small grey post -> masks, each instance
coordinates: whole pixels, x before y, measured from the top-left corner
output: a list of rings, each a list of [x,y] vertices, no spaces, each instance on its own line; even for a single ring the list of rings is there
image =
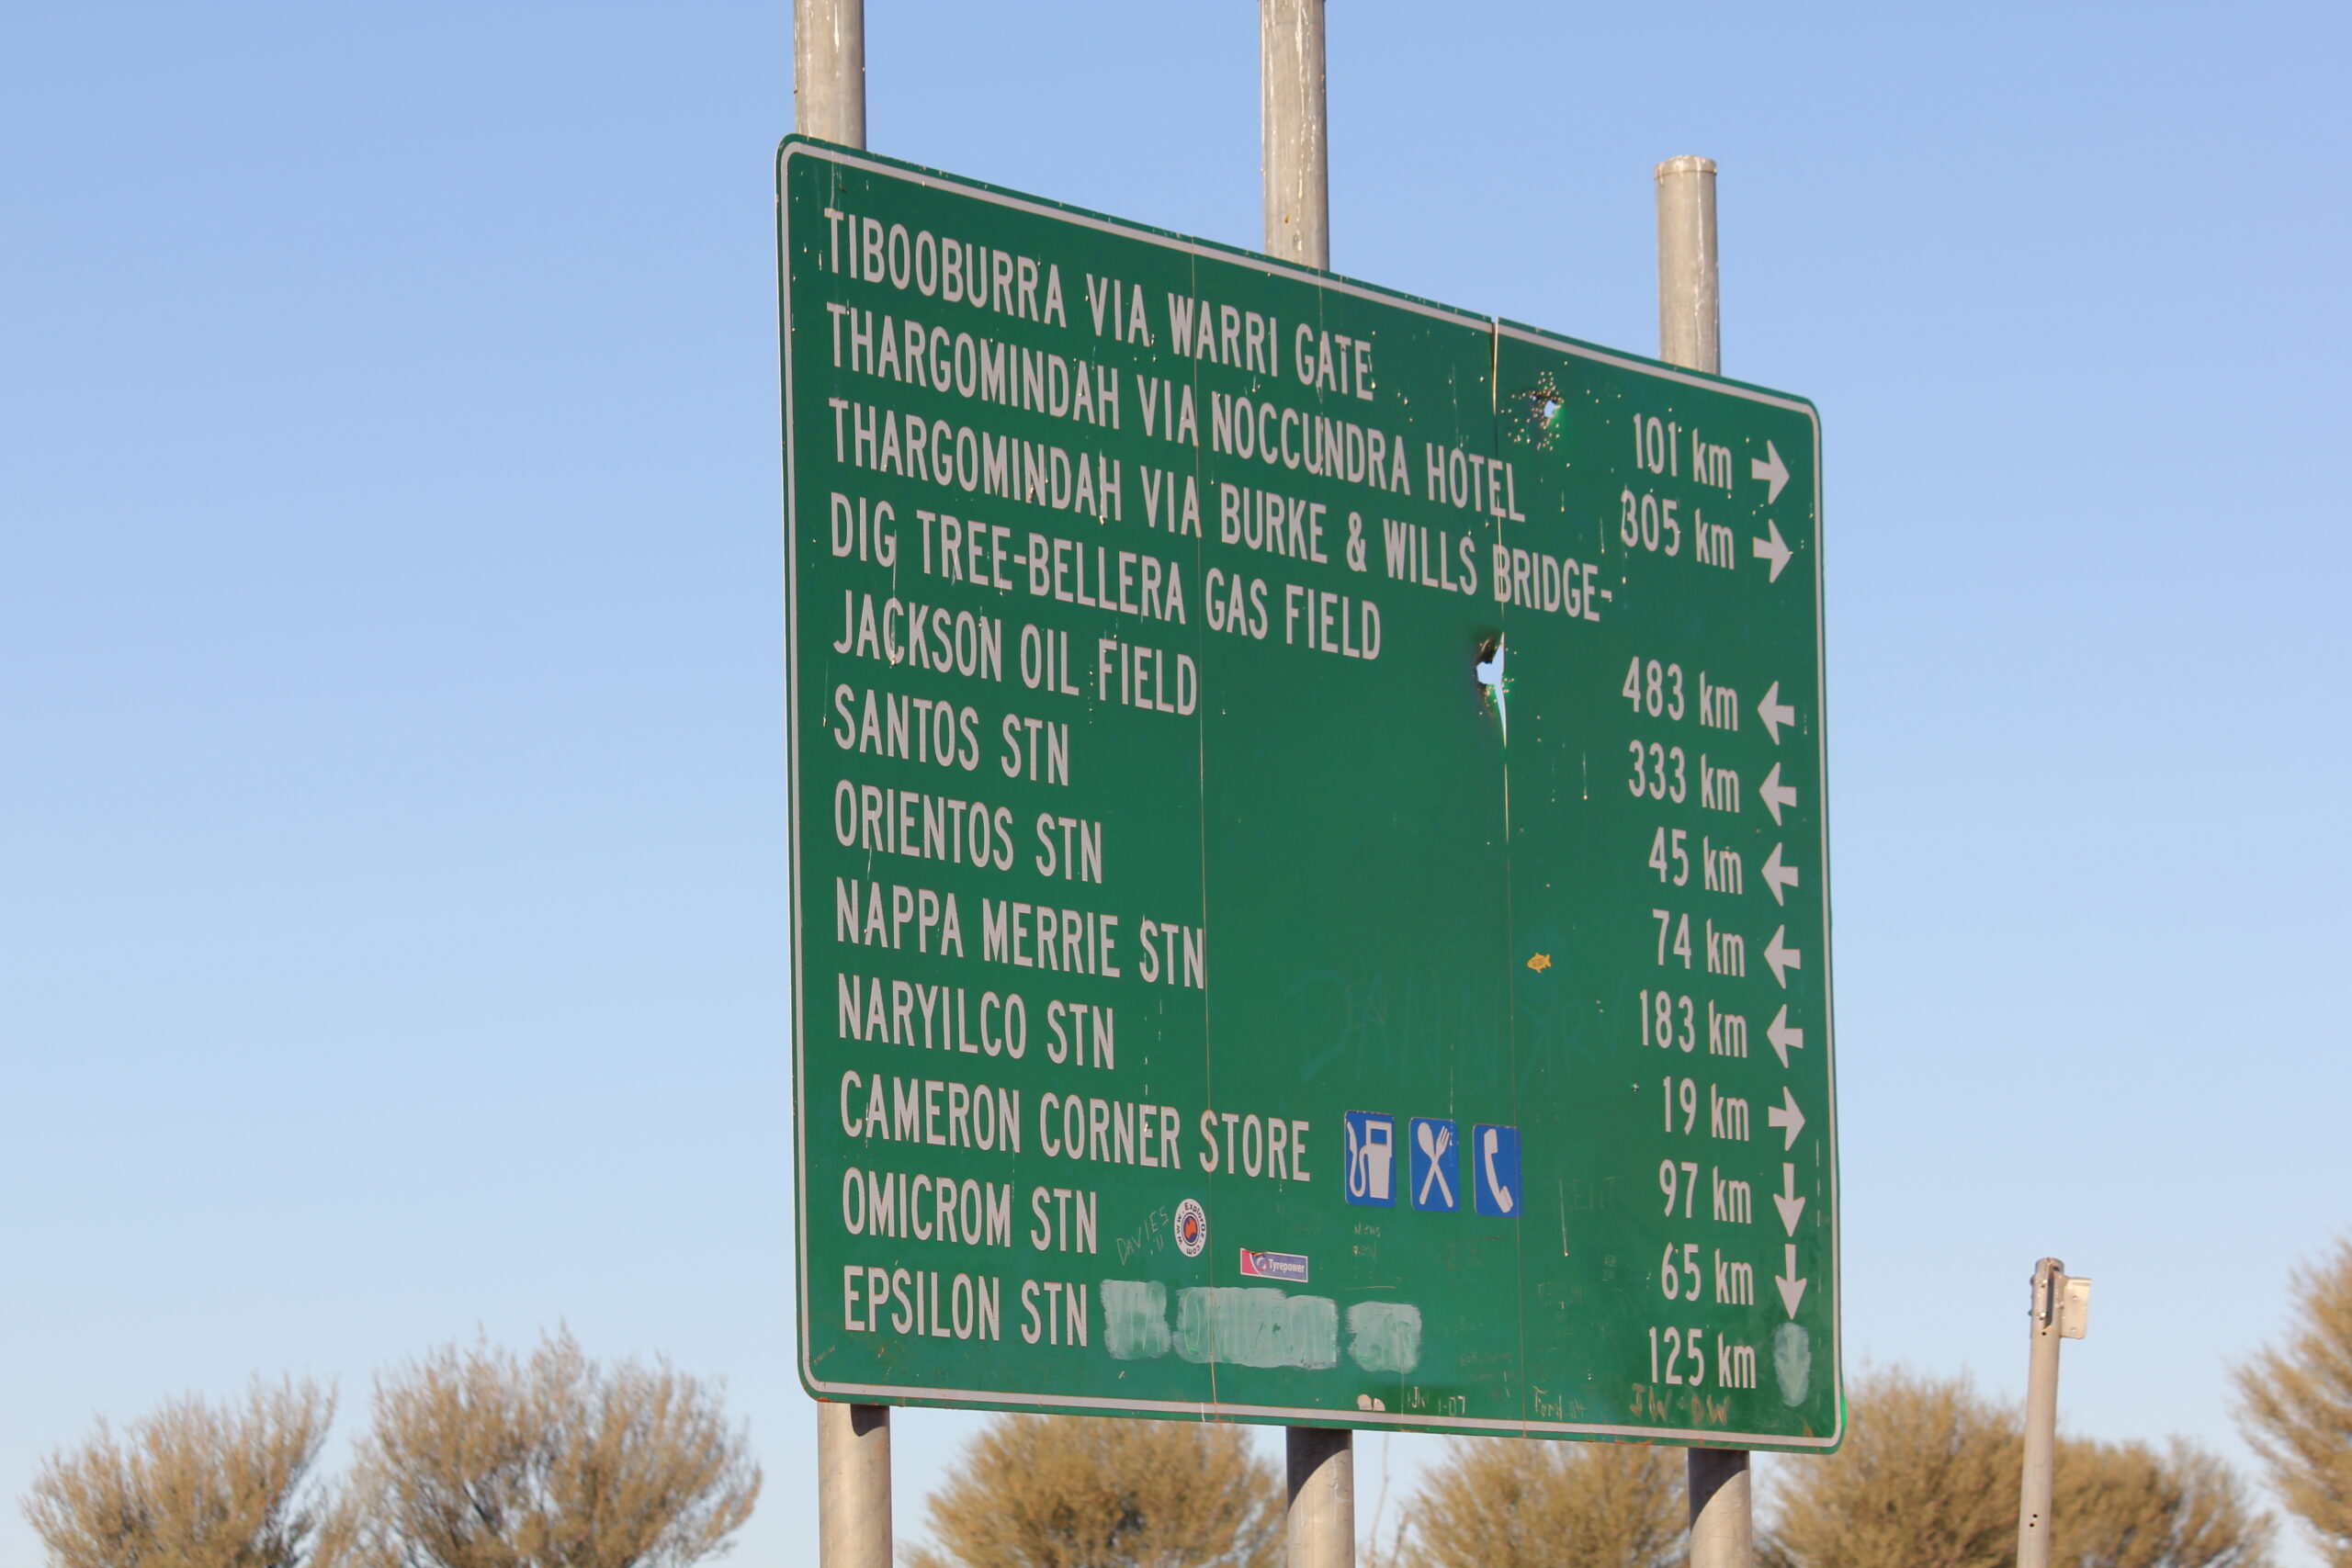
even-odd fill
[[[1668,363],[1721,374],[1719,294],[1714,161],[1703,157],[1680,155],[1656,166],[1661,358]]]
[[[2060,1355],[2058,1281],[2064,1277],[2063,1262],[2047,1257],[2038,1262],[2031,1280],[2030,1370],[2022,1468],[2018,1557],[2018,1568],[2047,1568],[2054,1465],[2054,1433]]]
[[[1747,1568],[1753,1562],[1753,1524],[1750,1455],[1743,1450],[1695,1448],[1686,1450],[1690,1568]]]
[[[1261,0],[1261,122],[1265,252],[1278,258],[1328,270],[1329,255],[1324,0]]]
[[[1323,0],[1261,0],[1261,130],[1265,253],[1325,270],[1329,265]],[[1352,1568],[1355,1554],[1352,1432],[1343,1428],[1293,1427],[1286,1429],[1287,1487],[1286,1556],[1287,1568]]]
[[[1287,1490],[1286,1568],[1353,1568],[1355,1553],[1352,1431],[1342,1428],[1293,1427],[1286,1428]]]
[[[1712,373],[1721,373],[1714,161],[1700,156],[1679,156],[1656,165],[1660,357],[1670,363]],[[1690,1568],[1752,1568],[1754,1555],[1750,1457],[1745,1450],[1693,1448],[1687,1454]]]
[[[2085,1337],[2091,1280],[2066,1275],[2062,1261],[2048,1257],[2039,1260],[2032,1277],[2030,1312],[2031,1344],[2020,1493],[2018,1568],[2049,1568],[2056,1416],[2061,1339]]]
[[[865,146],[865,43],[862,0],[794,0],[794,29],[796,120],[801,132],[854,147]]]
[[[820,1568],[891,1568],[893,1553],[891,1521],[890,1429],[888,1406],[819,1402],[819,1519]]]
[[[893,1554],[888,1406],[818,1402],[820,1562],[822,1568],[891,1568]],[[794,0],[795,122],[802,132],[850,146],[864,147],[865,136],[863,0]]]

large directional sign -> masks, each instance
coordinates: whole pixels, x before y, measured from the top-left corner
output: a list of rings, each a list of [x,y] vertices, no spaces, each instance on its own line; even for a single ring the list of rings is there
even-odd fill
[[[1821,1450],[1840,1437],[1836,1177],[1822,712],[1819,437],[1808,402],[865,154],[795,139],[779,158],[789,648],[800,1369],[811,1393],[831,1399]]]

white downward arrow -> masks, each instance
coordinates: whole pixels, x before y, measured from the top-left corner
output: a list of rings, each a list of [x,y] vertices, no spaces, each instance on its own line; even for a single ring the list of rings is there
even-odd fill
[[[1792,1091],[1784,1084],[1782,1106],[1767,1106],[1767,1123],[1771,1127],[1785,1129],[1784,1151],[1791,1148],[1804,1125],[1804,1117],[1794,1100]]]
[[[1781,784],[1781,765],[1776,762],[1759,787],[1759,795],[1770,810],[1776,824],[1781,825],[1782,807],[1795,807],[1798,802],[1798,792],[1792,787]]]
[[[1768,520],[1769,537],[1759,536],[1753,540],[1753,553],[1755,557],[1771,562],[1767,580],[1775,582],[1792,557],[1792,551],[1781,536],[1776,522]]]
[[[1785,946],[1785,926],[1777,929],[1764,950],[1764,957],[1775,975],[1776,981],[1786,989],[1785,970],[1802,968],[1802,951]]]
[[[1784,1246],[1784,1273],[1774,1280],[1788,1315],[1792,1319],[1795,1316],[1806,1288],[1807,1280],[1797,1276],[1796,1246],[1787,1242]]]
[[[1785,887],[1799,884],[1800,871],[1796,868],[1783,865],[1781,861],[1782,846],[1776,843],[1760,871],[1777,903],[1785,903]]]
[[[1788,1066],[1788,1050],[1794,1048],[1802,1049],[1804,1043],[1803,1029],[1790,1027],[1787,1020],[1788,1009],[1786,1004],[1782,1004],[1768,1029],[1768,1040],[1775,1050],[1784,1068]]]
[[[1795,1167],[1791,1163],[1783,1163],[1783,1191],[1773,1198],[1784,1224],[1787,1234],[1792,1236],[1804,1209],[1807,1200],[1794,1194]]]
[[[1773,443],[1768,440],[1768,457],[1764,459],[1751,459],[1751,478],[1769,483],[1768,504],[1776,502],[1790,475]]]
[[[1770,687],[1758,705],[1758,714],[1768,729],[1775,745],[1779,744],[1780,737],[1779,731],[1781,725],[1793,725],[1796,716],[1792,706],[1781,704],[1778,700],[1778,684],[1776,680]]]

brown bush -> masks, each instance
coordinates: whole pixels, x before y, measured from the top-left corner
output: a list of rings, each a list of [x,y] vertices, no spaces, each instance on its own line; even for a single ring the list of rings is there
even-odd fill
[[[2113,1444],[2061,1439],[2056,1457],[2052,1503],[2052,1561],[2068,1568],[2250,1568],[2264,1561],[2271,1533],[2268,1520],[2253,1514],[2238,1479],[2215,1457],[2177,1439],[2163,1455],[2142,1443]]]
[[[1429,1472],[1409,1506],[1396,1561],[1446,1568],[1660,1568],[1680,1557],[1686,1521],[1685,1450],[1641,1446],[1498,1438],[1456,1440],[1447,1457]]]
[[[1982,1397],[1962,1379],[1934,1379],[1896,1370],[1860,1380],[1850,1392],[1848,1436],[1838,1454],[1788,1461],[1773,1528],[1758,1556],[1777,1568],[2014,1568],[2022,1458],[2018,1413]],[[2270,1526],[2249,1506],[2239,1482],[2217,1458],[2181,1442],[2161,1454],[2145,1445],[2062,1439],[2057,1451],[2052,1502],[2052,1562],[2072,1568],[2255,1568],[2264,1561]]]
[[[2326,1560],[2337,1568],[2352,1568],[2352,1243],[2339,1242],[2321,1265],[2300,1271],[2294,1280],[2294,1315],[2284,1343],[2266,1348],[2236,1371],[2240,1421],[2246,1438],[2262,1459],[2273,1487],[2315,1538]]]
[[[332,1422],[334,1399],[313,1383],[288,1380],[273,1387],[256,1380],[243,1402],[212,1404],[194,1397],[171,1401],[117,1438],[104,1420],[85,1445],[51,1455],[38,1471],[24,1502],[24,1513],[44,1543],[52,1568],[293,1568],[309,1561],[322,1505],[305,1485]]]
[[[546,1338],[526,1362],[484,1343],[439,1349],[377,1382],[371,1430],[360,1445],[349,1491],[329,1529],[326,1545],[337,1563],[357,1568],[673,1568],[722,1552],[752,1509],[761,1482],[741,1434],[727,1427],[717,1393],[662,1363],[650,1368],[627,1361],[608,1369],[587,1358],[567,1330]]]
[[[927,1506],[933,1546],[908,1552],[910,1568],[1274,1568],[1282,1552],[1283,1494],[1272,1465],[1251,1454],[1244,1433],[1229,1426],[1091,1417],[1007,1416],[995,1419],[971,1441]]]
[[[1860,1380],[1849,1388],[1849,1422],[1843,1447],[1836,1456],[1792,1461],[1764,1556],[1785,1568],[1878,1568],[1900,1562],[1910,1568],[1998,1568],[2014,1561],[2020,1450],[2018,1423],[2012,1414],[1977,1394],[1964,1380],[1933,1380],[1897,1370]]]

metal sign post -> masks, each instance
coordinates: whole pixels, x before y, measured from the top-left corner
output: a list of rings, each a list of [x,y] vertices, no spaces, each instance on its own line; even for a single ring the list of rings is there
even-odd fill
[[[890,1429],[888,1405],[820,1401],[817,1407],[819,1433],[819,1523],[820,1568],[892,1568]],[[854,148],[865,145],[865,79],[863,0],[795,0],[794,28],[796,120],[801,132]]]
[[[1328,137],[1324,0],[1261,0],[1261,132],[1265,254],[1323,270],[1330,265],[1329,233]],[[1291,1426],[1286,1428],[1286,1562],[1289,1568],[1352,1568],[1355,1558],[1352,1432],[1347,1428]]]
[[[1669,363],[1720,375],[1720,302],[1715,198],[1716,164],[1707,157],[1679,156],[1659,164],[1655,170],[1659,284],[1660,357]],[[1750,1461],[1746,1450],[1693,1447],[1687,1451],[1687,1471],[1690,1568],[1753,1568],[1753,1522]]]
[[[1329,267],[1325,27],[1325,0],[1261,0],[1261,129],[1265,251],[1270,255],[1319,269]]]
[[[2022,1469],[2018,1561],[2019,1568],[2049,1568],[2054,1471],[2056,1407],[2061,1340],[2085,1337],[2091,1282],[2087,1277],[2068,1277],[2060,1260],[2047,1257],[2039,1261],[2033,1276],[2030,1310],[2031,1346]]]

